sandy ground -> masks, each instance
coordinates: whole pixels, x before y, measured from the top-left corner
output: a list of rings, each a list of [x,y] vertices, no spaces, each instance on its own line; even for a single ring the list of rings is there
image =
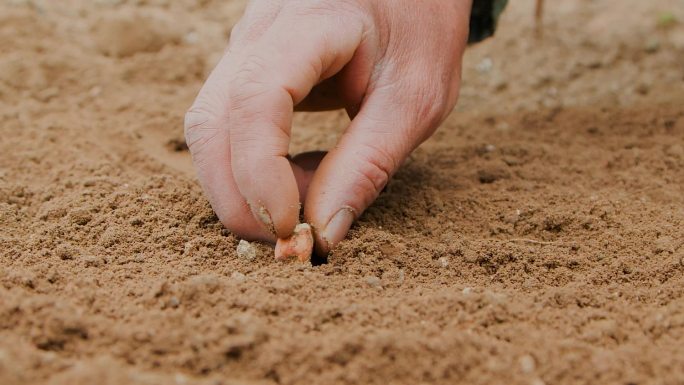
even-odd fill
[[[270,247],[261,244],[255,261],[240,259],[235,252],[238,240],[218,223],[196,183],[182,136],[182,117],[220,53],[244,3],[226,0],[32,1],[0,1],[0,384],[423,384],[684,384],[684,3],[680,0],[606,0],[548,1],[543,40],[533,35],[532,0],[513,0],[496,38],[468,50],[460,104],[434,138],[417,150],[324,266],[308,267],[276,263]],[[348,121],[342,113],[298,115],[292,153],[331,146]]]

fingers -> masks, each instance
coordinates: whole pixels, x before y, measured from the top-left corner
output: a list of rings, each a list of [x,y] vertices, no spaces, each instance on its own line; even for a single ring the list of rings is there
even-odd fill
[[[358,22],[343,22],[338,11],[325,15],[325,9],[311,10],[283,7],[281,0],[268,3],[253,2],[240,26],[234,30],[229,49],[212,73],[186,116],[186,136],[201,183],[216,213],[227,228],[244,238],[274,241],[275,237],[288,237],[299,220],[300,202],[304,198],[315,167],[322,157],[317,155],[298,157],[293,164],[287,158],[293,106],[302,101],[314,86],[339,71],[351,58],[362,37],[362,25]],[[322,12],[314,17],[300,17],[302,12]]]
[[[268,231],[282,238],[288,236],[298,222],[299,207],[299,193],[296,181],[287,158],[290,136],[292,100],[285,90],[265,91],[249,97],[245,103],[238,106],[235,96],[232,100],[234,106],[231,112],[233,126],[230,131],[230,147],[233,174],[239,191],[246,200],[253,214],[265,227]],[[263,109],[261,115],[257,109]]]
[[[191,152],[200,183],[216,214],[224,226],[243,239],[275,242],[275,236],[265,229],[254,217],[249,207],[239,191],[232,174],[229,138],[228,131],[224,128],[226,124],[221,118],[211,113],[196,103],[186,114],[185,125],[186,141]],[[310,152],[295,156],[290,163],[291,170],[294,174],[299,191],[299,203],[304,202],[310,182],[314,172],[325,153],[321,152]]]
[[[238,190],[247,202],[254,216],[268,230],[281,239],[289,236],[298,222],[300,209],[299,200],[300,193],[295,176],[287,159],[293,107],[302,100],[318,82],[339,71],[351,58],[361,39],[362,28],[359,24],[341,23],[337,19],[328,20],[324,17],[313,18],[309,17],[300,22],[294,17],[292,11],[283,10],[273,24],[253,46],[242,51],[241,57],[232,61],[232,67],[227,86],[230,123],[229,135],[232,170]]]
[[[198,99],[195,105],[186,113],[185,124],[185,131],[186,141],[191,152],[200,183],[216,214],[223,225],[241,238],[273,242],[276,238],[267,231],[253,217],[246,203],[240,194],[232,174],[230,154],[229,138],[226,119],[202,104],[202,99]]]
[[[407,7],[420,7],[411,19],[403,19],[405,9],[392,15],[402,21],[386,34],[379,33],[383,56],[372,65],[374,75],[363,92],[364,98],[358,103],[353,103],[354,98],[346,98],[346,109],[353,121],[334,149],[323,159],[310,184],[305,203],[305,218],[314,228],[317,254],[325,255],[345,236],[353,222],[377,197],[411,151],[430,136],[455,104],[458,96],[462,55],[466,44],[470,2],[450,2],[434,14],[420,12],[424,6],[414,2],[406,2]],[[362,71],[349,71],[346,84],[365,84],[352,80],[364,75]]]
[[[408,93],[402,85],[391,85],[374,92],[370,95],[335,148],[323,159],[309,187],[305,207],[305,219],[315,227],[316,252],[324,256],[345,236],[353,222],[376,198],[411,151],[430,135],[443,118],[447,98],[422,86],[423,92]]]

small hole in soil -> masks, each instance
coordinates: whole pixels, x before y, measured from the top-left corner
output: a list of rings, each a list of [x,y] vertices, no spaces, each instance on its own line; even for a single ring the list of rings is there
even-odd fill
[[[172,138],[166,143],[166,147],[171,151],[176,152],[181,152],[188,151],[188,147],[186,142],[184,139],[180,138]]]
[[[325,264],[329,263],[328,262],[327,256],[320,256],[316,254],[318,253],[313,253],[311,257],[311,262],[312,266],[319,266]]]

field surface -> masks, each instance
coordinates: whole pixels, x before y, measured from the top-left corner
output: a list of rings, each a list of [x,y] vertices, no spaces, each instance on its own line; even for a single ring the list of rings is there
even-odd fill
[[[183,138],[182,117],[220,54],[245,4],[241,1],[215,0],[79,1],[0,1],[0,384],[98,385],[199,384],[684,384],[684,2],[680,0],[604,0],[548,1],[542,37],[535,35],[532,0],[512,0],[495,38],[467,50],[460,103],[436,134],[412,155],[376,203],[364,214],[325,265],[303,267],[275,262],[271,246],[261,245],[253,262],[236,256],[238,239],[221,227],[198,186]],[[336,112],[296,116],[292,153],[331,147],[348,122],[345,114]]]

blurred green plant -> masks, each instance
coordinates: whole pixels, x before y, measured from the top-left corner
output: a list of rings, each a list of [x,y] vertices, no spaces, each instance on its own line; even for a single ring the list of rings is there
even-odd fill
[[[678,20],[675,14],[671,12],[664,12],[659,15],[657,22],[657,26],[661,28],[669,28],[677,24]]]

